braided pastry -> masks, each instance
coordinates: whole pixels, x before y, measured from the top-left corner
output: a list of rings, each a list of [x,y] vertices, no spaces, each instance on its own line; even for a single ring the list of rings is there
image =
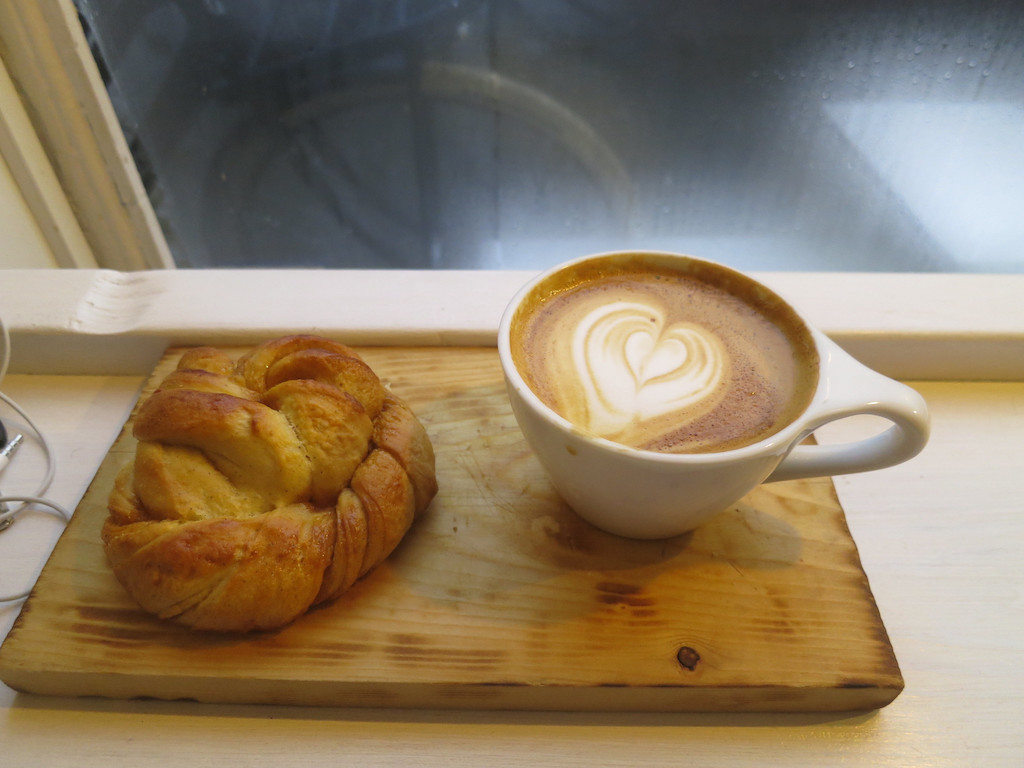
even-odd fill
[[[200,629],[238,632],[284,626],[316,604],[336,598],[390,554],[437,492],[433,449],[425,431],[409,407],[384,386],[366,363],[349,347],[317,336],[288,336],[262,344],[235,361],[219,350],[206,347],[186,351],[178,365],[138,409],[132,430],[138,442],[134,460],[119,472],[108,502],[109,515],[102,529],[103,547],[116,577],[146,612]]]

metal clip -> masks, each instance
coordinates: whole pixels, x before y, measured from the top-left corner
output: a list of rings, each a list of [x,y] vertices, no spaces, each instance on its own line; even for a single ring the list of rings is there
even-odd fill
[[[0,473],[6,467],[14,453],[23,440],[22,434],[16,434],[10,441],[0,449]],[[0,532],[4,531],[13,524],[15,517],[12,515],[0,520]],[[5,502],[0,502],[0,514],[5,514],[11,510]]]

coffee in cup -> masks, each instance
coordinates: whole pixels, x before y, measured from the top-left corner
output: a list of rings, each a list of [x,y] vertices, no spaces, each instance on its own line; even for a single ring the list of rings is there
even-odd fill
[[[536,285],[511,322],[511,354],[516,366],[531,389],[544,403],[582,431],[641,450],[694,453],[724,451],[756,442],[791,422],[808,405],[817,383],[817,352],[808,331],[790,307],[760,285],[738,273],[728,273],[698,261],[660,265],[647,258],[625,256],[613,262],[586,262],[556,273]],[[727,273],[727,288],[719,284]]]
[[[584,257],[554,267],[525,284],[511,300],[499,324],[498,350],[513,413],[526,439],[560,495],[580,516],[608,532],[635,538],[661,538],[685,533],[734,503],[760,483],[876,470],[906,461],[921,451],[930,435],[927,405],[916,391],[861,364],[808,322],[777,294],[751,278],[721,265],[679,254],[620,252]],[[886,431],[843,445],[811,445],[804,440],[825,423],[860,414],[879,416],[892,423]]]

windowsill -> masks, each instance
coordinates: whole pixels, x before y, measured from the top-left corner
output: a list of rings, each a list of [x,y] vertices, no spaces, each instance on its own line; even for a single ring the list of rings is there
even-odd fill
[[[614,753],[622,764],[673,764],[684,749],[698,763],[742,765],[741,754],[764,753],[766,764],[827,763],[842,749],[856,766],[907,765],[928,756],[946,764],[999,765],[1011,764],[1019,728],[1021,620],[1009,607],[1022,574],[1018,549],[1022,530],[1016,474],[1024,425],[1024,384],[926,382],[918,386],[933,416],[932,440],[918,458],[888,470],[835,478],[836,489],[908,688],[885,710],[862,715],[782,714],[538,713],[359,710],[203,704],[192,701],[127,701],[30,695],[0,685],[1,737],[10,765],[103,764],[109,751],[96,746],[121,743],[130,731],[137,766],[165,764],[168,721],[173,720],[185,736],[176,740],[176,755],[197,765],[217,747],[248,755],[252,764],[307,765],[355,754],[374,764],[408,763],[412,753],[425,765],[476,765],[487,756],[510,765],[553,764],[571,748],[581,763],[599,764]],[[9,376],[3,386],[51,438],[60,468],[48,496],[74,509],[131,409],[154,355],[168,342],[242,341],[280,330],[324,330],[361,343],[491,344],[500,308],[525,277],[517,273],[394,273],[274,272],[130,274],[41,270],[0,273],[0,308],[14,335],[12,363],[23,372],[42,374],[44,364],[65,373],[105,372],[108,362],[122,362],[133,376]],[[1024,295],[1022,278],[778,274],[766,277],[835,337],[863,344],[869,356],[891,351],[892,374],[934,363],[936,373],[995,371],[1000,355],[1021,375],[1024,323],[1016,297]],[[5,553],[3,576],[7,584],[32,584],[60,530],[44,517],[19,523]],[[2,479],[8,494],[30,487],[43,472],[42,452],[28,442]],[[828,425],[825,441],[859,440],[874,424],[850,419]],[[967,338],[981,361],[975,370],[962,357],[943,360],[938,353]],[[21,605],[0,608],[0,638],[12,627]],[[325,738],[308,738],[311,731],[327,727]],[[977,659],[990,671],[979,675]],[[936,649],[947,653],[936,665]]]
[[[238,270],[120,272],[105,270],[5,270],[0,285],[0,305],[12,339],[12,371],[35,373],[147,373],[168,345],[244,344],[291,332],[313,332],[338,337],[351,344],[492,345],[502,310],[515,291],[533,273],[518,271],[386,271]],[[922,380],[1016,380],[1024,376],[1024,275],[989,275],[822,273],[777,272],[754,275],[792,301],[808,319],[866,363],[895,378]]]

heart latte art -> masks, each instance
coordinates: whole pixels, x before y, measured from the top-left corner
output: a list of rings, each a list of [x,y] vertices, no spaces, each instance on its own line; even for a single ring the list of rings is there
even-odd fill
[[[660,270],[647,266],[633,271],[629,264],[605,271],[583,269],[559,274],[535,288],[534,297],[521,304],[509,340],[517,369],[539,399],[581,431],[639,449],[670,452],[710,452],[727,450],[758,441],[791,420],[804,408],[816,383],[816,357],[806,332],[789,310],[773,305],[758,295],[743,295],[739,285],[717,286],[712,280],[671,269]]]
[[[719,339],[706,329],[692,323],[678,322],[667,326],[664,312],[653,303],[615,302],[592,310],[581,318],[572,335],[572,374],[581,384],[583,398],[577,404],[580,412],[568,417],[596,435],[614,439],[642,423],[715,397],[726,366],[725,351]]]

